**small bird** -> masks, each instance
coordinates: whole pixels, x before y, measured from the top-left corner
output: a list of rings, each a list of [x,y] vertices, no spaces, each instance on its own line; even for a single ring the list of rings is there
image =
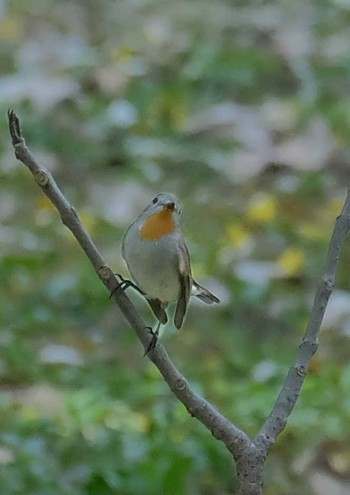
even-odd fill
[[[154,346],[159,332],[160,324],[166,324],[168,320],[166,309],[169,303],[177,302],[174,318],[174,323],[178,330],[182,326],[186,313],[191,294],[208,304],[219,303],[219,299],[209,291],[200,285],[192,278],[190,258],[188,250],[179,228],[179,223],[181,212],[181,202],[173,195],[166,193],[158,193],[127,229],[122,240],[122,254],[138,290],[144,295],[159,322],[156,331],[152,332],[155,338]],[[136,286],[126,280],[125,288],[130,285]]]

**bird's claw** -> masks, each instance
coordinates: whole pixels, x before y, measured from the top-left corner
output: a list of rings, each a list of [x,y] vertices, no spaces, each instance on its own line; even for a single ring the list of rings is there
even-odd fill
[[[145,327],[150,333],[152,337],[145,351],[144,356],[149,356],[150,353],[152,353],[158,341],[159,329],[159,325],[158,325],[156,330],[154,332],[152,328],[153,327],[146,326],[148,327]]]
[[[143,291],[135,284],[130,280],[127,280],[123,278],[120,274],[114,274],[117,275],[121,280],[121,281],[111,292],[109,298],[110,299],[112,298],[114,294],[120,290],[124,292],[127,288],[132,287],[138,292],[142,295],[145,295]]]

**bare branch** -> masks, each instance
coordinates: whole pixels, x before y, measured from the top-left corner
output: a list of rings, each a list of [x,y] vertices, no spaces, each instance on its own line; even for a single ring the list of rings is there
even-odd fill
[[[59,212],[63,223],[73,234],[93,266],[96,272],[109,292],[113,292],[114,298],[126,319],[134,330],[145,349],[148,348],[151,337],[145,324],[124,292],[115,290],[119,283],[112,271],[106,264],[80,220],[76,212],[63,195],[49,171],[39,165],[31,154],[22,135],[18,117],[11,109],[8,114],[10,132],[16,156],[32,173],[37,183]],[[242,478],[247,468],[241,459],[246,458],[248,453],[254,453],[258,457],[256,448],[247,435],[220,413],[207,401],[192,390],[184,377],[175,367],[161,344],[157,343],[153,351],[149,353],[149,357],[156,366],[175,395],[184,405],[192,416],[199,420],[202,424],[208,428],[217,439],[222,441],[233,456],[242,466],[242,476],[239,472],[237,477]],[[254,478],[250,472],[249,480],[254,484]],[[255,478],[261,478],[260,471]],[[263,458],[259,460],[262,467]],[[254,491],[250,493],[260,493],[260,491]]]
[[[255,444],[267,449],[275,442],[276,438],[283,430],[299,396],[301,388],[305,379],[310,362],[318,347],[318,336],[321,325],[329,299],[334,287],[336,274],[341,248],[350,229],[350,188],[348,188],[347,196],[342,211],[335,224],[327,255],[324,274],[315,295],[309,322],[295,359],[293,364],[290,368],[284,384],[269,416],[260,431],[255,438]]]
[[[220,413],[207,401],[192,390],[185,378],[175,367],[160,342],[148,355],[162,375],[175,396],[182,402],[192,416],[199,420],[219,440],[223,442],[236,461],[237,473],[240,483],[239,495],[260,495],[262,491],[262,470],[270,445],[274,443],[277,437],[283,430],[299,396],[311,359],[318,347],[318,335],[328,302],[333,289],[341,248],[350,229],[350,189],[342,211],[336,222],[329,247],[324,274],[315,296],[309,323],[293,364],[290,368],[282,388],[269,416],[253,441],[241,430]],[[116,290],[119,283],[112,271],[105,263],[74,209],[63,195],[49,171],[43,168],[35,161],[26,145],[20,129],[19,120],[14,111],[8,111],[10,133],[16,157],[31,171],[37,183],[55,206],[61,217],[63,224],[69,228],[84,251],[104,285],[114,295],[114,299],[146,350],[148,348],[151,337],[142,319],[124,292]]]

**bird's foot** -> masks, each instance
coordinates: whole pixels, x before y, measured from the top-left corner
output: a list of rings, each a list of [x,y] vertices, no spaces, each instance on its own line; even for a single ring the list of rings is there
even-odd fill
[[[111,299],[114,295],[116,293],[119,291],[125,291],[127,288],[132,287],[138,292],[142,295],[144,296],[145,294],[137,285],[130,280],[127,280],[123,278],[120,274],[114,274],[117,275],[120,280],[121,278],[121,282],[111,291],[109,298]]]
[[[159,332],[160,326],[162,324],[158,323],[156,330],[153,330],[152,327],[146,327],[147,331],[148,329],[152,337],[145,351],[144,356],[149,356],[150,353],[152,353],[158,341]]]

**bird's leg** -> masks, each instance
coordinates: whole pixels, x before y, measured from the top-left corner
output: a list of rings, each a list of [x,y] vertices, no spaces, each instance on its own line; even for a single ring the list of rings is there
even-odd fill
[[[154,349],[157,343],[159,334],[159,331],[161,324],[159,321],[155,330],[154,330],[150,327],[146,327],[149,331],[151,333],[152,337],[150,341],[144,354],[144,356],[148,356],[150,352],[152,352]]]
[[[125,291],[127,288],[132,287],[138,292],[142,295],[144,296],[145,294],[137,285],[130,280],[127,280],[123,278],[120,274],[114,274],[117,275],[121,280],[121,281],[113,290],[110,295],[110,300],[114,294],[118,291],[120,290]]]

